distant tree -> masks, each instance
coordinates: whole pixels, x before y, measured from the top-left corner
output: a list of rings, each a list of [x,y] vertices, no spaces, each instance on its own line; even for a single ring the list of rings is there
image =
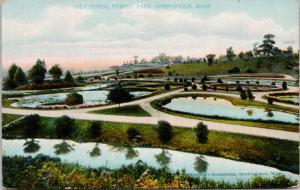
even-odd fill
[[[289,89],[288,88],[287,83],[288,82],[284,81],[282,83],[282,88],[285,90]]]
[[[84,82],[84,78],[81,76],[79,76],[75,79],[77,83],[83,83]]]
[[[216,56],[215,54],[209,54],[206,56],[207,60],[209,66],[212,65]]]
[[[166,121],[158,121],[158,127],[157,131],[159,136],[159,139],[164,142],[166,142],[170,141],[173,135],[172,127],[171,124]]]
[[[228,70],[228,73],[232,74],[236,73],[240,73],[240,68],[236,66],[234,67],[233,68]]]
[[[97,141],[99,137],[100,137],[102,133],[102,125],[100,121],[92,121],[92,123],[90,125],[88,130],[89,136],[90,137],[96,139]]]
[[[10,67],[8,71],[8,76],[4,81],[4,89],[7,90],[11,90],[16,88],[17,86],[17,85],[14,80],[15,75],[18,68],[18,66],[17,65],[13,63]]]
[[[133,99],[133,95],[130,94],[127,90],[122,87],[120,83],[116,85],[116,87],[110,90],[108,95],[107,98],[110,101],[114,103],[118,103],[120,108],[120,105],[121,103],[131,101]]]
[[[134,59],[133,62],[134,64],[138,64],[139,63],[138,58],[139,57],[135,55],[134,57],[133,55]]]
[[[241,90],[240,92],[240,96],[242,100],[246,100],[247,99],[247,95],[245,90]]]
[[[65,103],[70,106],[81,104],[83,104],[83,96],[80,94],[76,92],[75,92],[68,94],[65,100]]]
[[[253,53],[251,52],[253,51],[246,51],[243,56],[243,58],[247,60],[254,57]]]
[[[206,143],[208,139],[208,135],[209,131],[208,132],[207,124],[206,126],[203,122],[199,122],[194,130],[197,138],[198,142],[202,144]]]
[[[73,77],[70,72],[71,71],[67,71],[64,79],[64,82],[69,83],[74,83],[74,81]]]
[[[202,84],[202,89],[203,91],[207,91],[207,87],[208,88],[206,84]]]
[[[205,76],[201,78],[201,83],[204,83],[209,80],[207,76]]]
[[[238,55],[238,56],[240,59],[244,59],[245,53],[241,51]]]
[[[75,128],[75,120],[67,116],[64,116],[60,117],[55,120],[55,124],[56,134],[58,138],[64,138],[68,137],[74,132]]]
[[[174,78],[174,81],[177,82],[179,80],[176,78]]]
[[[272,105],[273,103],[273,99],[269,98],[267,98],[268,104]]]
[[[291,57],[293,56],[293,50],[292,46],[288,46],[286,52],[285,51],[286,55],[287,55]]]
[[[166,90],[170,90],[171,89],[170,84],[166,83],[164,86],[165,91]]]
[[[19,86],[27,84],[28,82],[27,78],[25,74],[21,68],[19,66],[18,69],[16,71],[14,78],[14,84],[15,82],[16,86]]]
[[[54,64],[56,65],[53,65],[49,71],[49,72],[52,76],[54,81],[56,81],[60,80],[60,78],[62,74],[63,71],[62,70],[58,64]]]
[[[227,86],[226,85],[225,89],[228,93],[229,90],[229,87]]]
[[[221,78],[218,78],[217,81],[217,83],[223,84],[223,82]]]
[[[193,84],[192,87],[193,90],[196,90],[197,89],[197,85],[195,84]]]
[[[37,84],[42,83],[44,82],[46,71],[47,73],[45,62],[46,61],[38,59],[36,62],[36,63],[29,71],[29,80],[30,78],[32,82]]]
[[[226,57],[229,58],[227,59],[231,61],[235,56],[235,54],[232,47],[229,47],[226,51]]]
[[[192,77],[191,81],[194,82],[195,82],[195,77]]]
[[[260,84],[260,82],[258,81],[256,81],[256,84]]]
[[[128,140],[131,141],[138,138],[140,136],[140,132],[136,129],[132,127],[131,127],[129,128],[128,128],[126,132],[127,132]]]
[[[272,34],[267,34],[265,35],[264,35],[262,44],[259,45],[259,52],[263,54],[265,56],[270,56],[272,55],[275,42],[274,39],[276,37]]]
[[[250,89],[248,87],[247,91],[247,95],[249,99],[250,100],[254,100],[255,98],[255,97],[252,93]]]
[[[184,91],[188,91],[188,88],[186,87],[184,87]]]
[[[236,90],[240,92],[244,90],[243,89],[239,84],[236,89]]]

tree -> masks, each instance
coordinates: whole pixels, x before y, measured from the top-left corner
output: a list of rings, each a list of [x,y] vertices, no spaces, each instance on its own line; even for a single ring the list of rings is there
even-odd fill
[[[131,127],[129,128],[128,128],[126,132],[127,132],[128,140],[131,141],[139,137],[140,136],[140,132],[136,129]]]
[[[24,130],[26,137],[30,137],[34,138],[41,128],[41,122],[40,124],[41,119],[39,115],[35,114],[33,115],[29,115],[24,118],[23,119],[21,123],[22,127],[26,130]]]
[[[197,89],[197,85],[195,84],[193,84],[192,87],[193,90],[196,90]]]
[[[46,69],[45,60],[42,60],[38,59],[36,63],[29,71],[29,80],[30,78],[32,82],[38,84],[43,83],[45,78],[45,75],[47,71]]]
[[[271,98],[267,98],[268,104],[272,105],[273,103],[273,99]]]
[[[64,138],[68,137],[74,132],[75,128],[75,120],[67,116],[64,116],[60,117],[55,120],[55,124],[56,134],[58,138]]]
[[[76,82],[81,83],[85,82],[84,81],[84,78],[82,76],[78,76],[76,79]]]
[[[95,138],[97,141],[100,136],[101,136],[102,132],[102,125],[100,121],[92,121],[92,122],[89,127],[88,131],[89,135],[91,138]]]
[[[284,81],[282,83],[282,88],[285,90],[289,89],[288,88],[287,83],[288,82]]]
[[[208,132],[209,132],[207,127],[208,126],[203,123],[203,122],[199,122],[194,130],[197,138],[198,142],[202,144],[206,143],[208,139]]]
[[[206,91],[208,87],[207,86],[206,84],[202,84],[202,90],[205,91]]]
[[[293,55],[293,50],[292,46],[288,46],[286,52],[285,50],[285,54],[289,57],[292,57]]]
[[[213,63],[216,56],[215,54],[209,54],[206,56],[208,64],[210,67]]]
[[[22,69],[19,67],[18,68],[16,71],[14,78],[14,83],[17,85],[15,86],[19,86],[27,84],[28,81],[26,76]]]
[[[16,85],[14,79],[17,69],[18,69],[18,66],[17,65],[13,63],[10,67],[8,71],[8,76],[4,82],[4,89],[9,90],[14,89],[17,87],[17,83]]]
[[[171,89],[170,84],[166,83],[164,86],[165,91],[166,90],[170,90]]]
[[[121,103],[131,101],[133,99],[133,95],[129,93],[126,89],[122,88],[122,87],[120,83],[118,83],[115,88],[114,88],[110,90],[108,95],[107,98],[110,101],[114,103],[118,103],[119,105],[119,109]]]
[[[54,81],[59,81],[63,71],[62,70],[58,64],[54,64],[56,65],[53,65],[49,71],[49,72],[52,76]]]
[[[74,83],[74,80],[69,70],[68,72],[67,70],[66,75],[64,79],[64,82],[69,83]]]
[[[229,47],[226,51],[226,57],[229,58],[227,59],[231,61],[235,56],[235,54],[232,47]]]
[[[158,121],[158,128],[157,130],[159,138],[161,141],[166,142],[170,141],[173,135],[172,127],[171,124],[166,121]]]
[[[218,78],[217,81],[217,83],[222,84],[223,84],[223,82],[221,78]]]
[[[254,100],[255,98],[255,97],[252,93],[250,89],[248,87],[247,91],[247,95],[249,99],[250,100]]]
[[[247,95],[245,90],[241,90],[240,92],[240,96],[242,100],[246,100],[247,99]]]
[[[238,56],[240,59],[244,59],[245,53],[241,51],[238,55]]]
[[[74,93],[70,93],[68,94],[66,100],[65,98],[65,103],[70,106],[81,104],[83,104],[83,96],[80,94],[76,92],[72,92]]]
[[[262,44],[261,44],[257,47],[259,47],[259,53],[261,53],[265,56],[269,56],[273,54],[273,50],[275,42],[274,40],[275,36],[276,35],[271,34],[267,34],[265,35],[264,35]]]

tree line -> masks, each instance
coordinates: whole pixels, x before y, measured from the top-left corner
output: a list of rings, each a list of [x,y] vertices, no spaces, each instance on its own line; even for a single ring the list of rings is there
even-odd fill
[[[46,63],[45,60],[38,59],[28,72],[27,76],[20,66],[18,66],[14,63],[11,65],[8,71],[8,75],[5,79],[4,82],[3,89],[7,90],[11,90],[16,88],[30,83],[33,84],[42,84],[45,82],[45,78],[47,73]],[[52,77],[52,82],[69,83],[74,83],[74,81],[73,77],[70,72],[71,71],[66,71],[65,77],[62,81],[61,78],[62,74],[63,76],[63,71],[61,67],[57,64],[56,64],[52,66],[48,72]]]

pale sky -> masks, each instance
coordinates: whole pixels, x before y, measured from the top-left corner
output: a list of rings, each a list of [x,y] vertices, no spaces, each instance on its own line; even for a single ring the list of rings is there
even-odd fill
[[[194,57],[202,57],[209,53],[224,54],[226,49],[231,46],[237,52],[252,49],[253,43],[261,41],[264,34],[273,33],[276,37],[276,45],[285,49],[289,44],[298,51],[298,0],[156,0],[129,0],[125,1],[99,0],[6,0],[2,8],[3,30],[3,64],[5,69],[13,62],[22,67],[27,68],[31,67],[38,58],[45,59],[48,67],[54,64],[60,64],[63,68],[74,69],[97,69],[119,64],[127,60],[132,60],[133,55],[148,59],[162,52],[172,55],[178,55]],[[162,4],[173,5],[181,5],[181,8],[162,8]]]

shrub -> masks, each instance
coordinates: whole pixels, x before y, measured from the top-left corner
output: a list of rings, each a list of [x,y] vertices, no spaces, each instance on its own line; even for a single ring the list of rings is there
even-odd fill
[[[126,78],[131,78],[131,76],[130,75],[126,75]]]
[[[217,86],[213,86],[213,90],[216,91],[217,90]]]
[[[276,83],[274,82],[272,82],[271,85],[276,85]]]
[[[192,77],[191,81],[192,79],[192,82],[195,82],[195,77]]]
[[[131,127],[129,128],[128,128],[126,132],[127,132],[128,140],[132,141],[133,140],[139,137],[140,136],[140,132],[136,129]]]
[[[153,74],[149,73],[151,74],[148,74],[148,77],[153,77]]]
[[[77,78],[75,79],[77,83],[83,83],[84,82],[84,78],[81,76],[77,76],[79,77],[75,77]]]
[[[248,73],[255,73],[255,71],[253,71],[253,70],[248,68],[246,71]]]
[[[271,98],[267,98],[268,104],[272,105],[273,103],[273,99]]]
[[[173,74],[170,70],[168,73],[168,76],[172,76]]]
[[[250,81],[246,81],[246,84],[250,84]]]
[[[67,116],[64,116],[60,117],[55,120],[55,124],[56,134],[58,138],[64,138],[68,137],[74,132],[75,128],[75,120]]]
[[[93,138],[97,139],[101,136],[102,132],[102,125],[100,121],[93,121],[89,127],[88,132],[90,137]]]
[[[121,103],[131,101],[133,99],[133,95],[129,93],[126,89],[122,88],[121,84],[120,83],[116,85],[115,88],[114,88],[110,90],[108,95],[107,98],[110,101],[114,103],[118,103],[120,108],[120,105]]]
[[[226,85],[225,89],[228,93],[229,90],[228,85],[227,87]]]
[[[41,119],[39,115],[37,114],[33,114],[35,115],[29,115],[23,118],[20,124],[25,130],[24,131],[25,135],[28,137],[35,137],[38,132],[39,132],[41,125]]]
[[[241,90],[240,92],[240,96],[242,100],[246,100],[247,99],[247,95],[245,90]]]
[[[193,84],[192,87],[193,90],[196,90],[197,89],[197,85],[195,84]]]
[[[236,67],[232,67],[234,68],[228,70],[228,73],[232,73],[230,74],[236,73],[240,73],[240,68],[235,66]]]
[[[186,84],[187,80],[186,77],[183,82],[185,82]]]
[[[252,93],[250,89],[247,89],[247,95],[249,99],[250,100],[254,100],[255,98],[255,97]]]
[[[217,83],[223,84],[223,83],[222,79],[218,78],[220,79],[217,79]]]
[[[164,86],[165,91],[166,90],[170,90],[171,89],[170,84],[166,83]]]
[[[236,81],[237,84],[241,83],[239,82],[241,81]]]
[[[260,82],[258,81],[256,81],[256,84],[260,84]]]
[[[181,78],[179,78],[179,82],[183,82],[183,79]]]
[[[205,123],[199,122],[194,130],[197,138],[198,142],[202,144],[206,143],[208,139],[208,130],[207,125],[203,124]]]
[[[202,89],[203,91],[207,91],[207,87],[208,88],[206,84],[202,84]]]
[[[201,78],[201,83],[204,83],[209,80],[207,76],[205,76]]]
[[[139,74],[138,77],[140,78],[144,78],[144,75],[143,74]]]
[[[282,83],[282,88],[285,90],[289,89],[287,87],[287,83],[288,82],[284,81]]]
[[[173,135],[172,132],[173,134],[172,130],[172,126],[166,121],[158,121],[158,130],[157,128],[158,135],[160,140],[164,142],[170,141]]]
[[[177,82],[179,80],[176,78],[174,78],[174,81]]]
[[[66,100],[65,98],[65,103],[70,106],[74,105],[83,104],[83,97],[82,95],[77,93],[78,92],[75,92],[68,94]]]
[[[186,87],[184,87],[184,91],[188,91],[188,88]]]

